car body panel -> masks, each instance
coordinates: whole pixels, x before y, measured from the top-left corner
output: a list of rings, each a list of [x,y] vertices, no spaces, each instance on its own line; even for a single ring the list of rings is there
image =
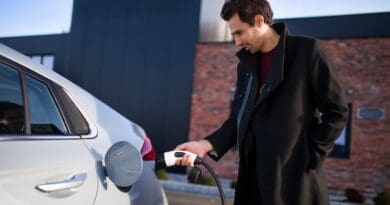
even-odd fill
[[[143,170],[141,176],[137,182],[133,186],[138,188],[136,189],[131,189],[130,192],[132,205],[168,205],[167,199],[164,192],[162,188],[159,184],[159,180],[155,177],[148,177],[156,174],[154,174],[155,165],[155,161],[144,161]]]
[[[47,79],[62,88],[79,110],[87,122],[91,133],[79,136],[72,136],[0,135],[0,181],[0,192],[2,203],[11,204],[131,204],[131,198],[135,198],[133,205],[142,204],[167,204],[165,195],[154,173],[154,164],[147,162],[139,180],[133,186],[129,193],[125,193],[119,190],[106,175],[104,164],[104,158],[107,151],[113,144],[119,141],[128,141],[140,152],[143,145],[145,134],[139,126],[126,118],[92,95],[64,77],[34,62],[29,58],[0,43],[0,56],[18,64],[29,73],[35,74]],[[63,192],[51,194],[44,193],[36,188],[37,185],[69,180],[72,176],[86,173],[85,181],[77,189],[78,191],[71,195],[67,192]],[[149,190],[158,190],[155,196],[145,195]],[[137,197],[137,193],[143,193],[141,199]],[[142,197],[148,198],[143,201]],[[165,201],[161,203],[157,201]]]
[[[97,190],[97,175],[94,162],[91,157],[82,140],[35,140],[31,141],[0,141],[0,154],[1,158],[0,169],[0,183],[1,203],[6,204],[93,204]],[[50,192],[46,193],[38,190],[36,186],[45,184],[64,181],[75,175],[86,173],[86,179],[82,181],[82,185],[78,187]]]

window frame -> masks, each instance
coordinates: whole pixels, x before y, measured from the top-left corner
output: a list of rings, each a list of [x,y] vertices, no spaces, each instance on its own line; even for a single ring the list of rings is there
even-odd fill
[[[13,136],[26,135],[28,129],[30,129],[29,117],[29,114],[30,113],[26,113],[26,100],[24,96],[23,83],[24,83],[22,78],[21,77],[21,72],[19,69],[15,69],[15,68],[7,64],[0,61],[0,63],[13,70],[17,72],[19,83],[21,93],[23,110],[23,123],[24,129],[23,133],[8,133],[0,134],[0,136],[9,135]],[[28,114],[28,116],[26,116],[27,114]]]
[[[53,92],[59,100],[58,101],[62,109],[64,110],[63,113],[66,119],[70,129],[71,134],[76,135],[82,136],[86,136],[92,133],[91,129],[90,124],[82,112],[73,101],[72,99],[65,90],[65,89],[60,86],[56,84],[53,84]],[[75,127],[73,122],[69,119],[72,119],[76,117],[81,118],[84,124],[85,123],[88,128],[88,132],[86,133],[78,133],[78,132]],[[63,96],[66,96],[73,105],[69,105],[67,106],[72,106],[77,111],[79,116],[72,114],[71,113],[68,109],[66,104],[67,104],[63,98]],[[87,137],[85,138],[89,138],[91,137]]]
[[[53,84],[50,80],[46,79],[39,79],[39,75],[38,77],[32,75],[28,73],[24,73],[22,76],[25,82],[26,80],[27,75],[28,76],[34,80],[35,80],[47,87],[48,91],[50,94],[59,113],[62,121],[63,121],[67,133],[63,135],[58,134],[52,134],[52,136],[67,136],[71,135],[71,131],[69,123],[65,116],[65,114],[58,100],[53,91],[53,87],[52,89]],[[23,94],[27,100],[27,103],[29,103],[28,95],[27,90],[27,88],[26,81],[24,85],[25,92],[23,92]],[[30,121],[29,127],[30,126],[29,134],[27,135],[41,135],[39,134],[32,134],[31,131],[31,123]],[[29,114],[30,114],[30,108],[29,104],[27,104],[28,110]],[[31,122],[31,117],[29,115],[29,122],[30,120]]]
[[[350,158],[351,150],[351,139],[352,121],[352,103],[348,103],[348,108],[349,112],[348,113],[348,117],[347,122],[345,128],[345,142],[344,146],[335,144],[335,145],[332,151],[329,156],[329,157],[334,158]]]
[[[0,141],[17,140],[45,140],[52,139],[57,140],[80,139],[85,139],[81,137],[92,134],[93,134],[89,120],[85,117],[83,112],[76,106],[77,109],[86,122],[89,128],[89,134],[77,135],[71,125],[69,117],[65,112],[64,104],[61,101],[60,95],[58,90],[64,90],[61,86],[48,79],[41,75],[12,60],[0,55],[0,63],[13,69],[14,69],[18,72],[19,76],[22,94],[25,128],[24,134],[0,134]],[[27,94],[27,90],[25,76],[27,75],[45,85],[48,89],[56,105],[67,131],[67,134],[63,135],[50,134],[50,135],[31,134],[30,108]],[[90,138],[95,138],[93,137],[87,137]]]

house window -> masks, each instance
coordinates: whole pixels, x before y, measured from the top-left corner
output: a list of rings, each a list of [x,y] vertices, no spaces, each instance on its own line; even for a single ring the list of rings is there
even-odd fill
[[[35,62],[39,63],[43,65],[47,68],[53,70],[54,64],[54,55],[50,54],[45,54],[41,55],[30,55],[30,56],[34,62]]]
[[[349,109],[349,114],[346,126],[342,131],[342,132],[337,140],[336,140],[334,149],[333,150],[330,156],[338,158],[349,158],[350,154],[350,145],[351,131],[352,109],[352,105],[350,104],[348,105]]]

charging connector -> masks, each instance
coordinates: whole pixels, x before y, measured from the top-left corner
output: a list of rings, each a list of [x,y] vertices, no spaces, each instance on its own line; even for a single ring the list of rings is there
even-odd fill
[[[170,152],[165,152],[163,155],[163,157],[159,156],[156,162],[159,165],[163,165],[166,167],[176,166],[176,161],[181,159],[186,155],[190,156],[190,159],[193,164],[200,164],[200,159],[196,154],[186,151],[168,151]]]
[[[219,191],[222,204],[223,205],[225,204],[224,194],[220,181],[218,177],[212,168],[204,161],[195,154],[187,151],[175,150],[177,151],[173,151],[165,152],[162,157],[161,155],[157,158],[156,162],[157,166],[165,165],[163,166],[168,167],[174,166],[176,165],[176,161],[183,158],[185,154],[189,156],[192,163],[192,164],[196,165],[200,164],[204,166],[211,174],[215,180]]]

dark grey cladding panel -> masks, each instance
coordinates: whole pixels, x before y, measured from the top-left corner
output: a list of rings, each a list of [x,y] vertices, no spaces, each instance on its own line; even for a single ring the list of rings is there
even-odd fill
[[[68,38],[68,34],[58,34],[56,35],[52,35],[30,36],[14,37],[0,38],[0,42],[26,55],[42,55],[51,54],[55,56],[54,65],[54,70],[62,74],[64,74],[65,69],[66,51],[67,42]]]
[[[187,141],[188,131],[193,72],[194,66],[195,48],[198,37],[198,25],[200,1],[185,1],[181,0],[165,1],[156,0],[152,1],[122,0],[111,2],[100,0],[82,0],[74,2],[74,7],[71,31],[69,38],[69,54],[67,65],[66,76],[130,119],[138,123],[144,127],[159,151],[171,149],[179,142]]]
[[[386,37],[390,36],[390,27],[387,22],[390,22],[390,11],[385,13],[360,14],[356,15],[333,16],[321,17],[306,18],[286,19],[278,19],[274,22],[279,22],[281,21],[287,23],[290,31],[295,34],[301,35],[305,35],[314,37],[319,38],[354,38],[377,37]]]

